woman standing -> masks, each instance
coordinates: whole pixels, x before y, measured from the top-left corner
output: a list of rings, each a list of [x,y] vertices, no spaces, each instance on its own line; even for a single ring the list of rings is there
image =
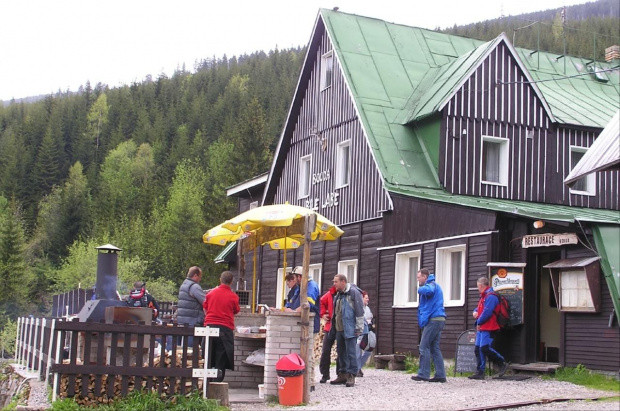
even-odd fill
[[[365,335],[358,336],[357,345],[357,350],[358,372],[357,377],[364,377],[363,373],[362,368],[365,364],[371,355],[371,351],[366,351],[360,348],[360,343]],[[368,305],[369,299],[368,293],[365,291],[361,292],[363,298],[364,308],[364,329],[363,334],[367,334],[370,330],[372,325],[373,315]]]

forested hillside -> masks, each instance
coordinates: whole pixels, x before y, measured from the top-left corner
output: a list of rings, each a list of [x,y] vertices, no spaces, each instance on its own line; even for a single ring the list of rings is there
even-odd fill
[[[119,262],[120,292],[127,292],[127,286],[137,279],[147,280],[149,290],[160,300],[173,299],[188,267],[196,264],[205,268],[204,286],[215,286],[222,267],[211,262],[220,249],[200,242],[203,232],[234,214],[236,203],[225,196],[225,188],[267,171],[292,98],[304,56],[304,49],[288,49],[239,57],[203,60],[193,71],[179,70],[169,78],[165,74],[123,87],[85,84],[77,93],[57,93],[34,103],[14,102],[0,107],[0,282],[0,326],[8,316],[46,313],[52,293],[94,286],[96,270],[96,246],[111,243],[123,249]],[[447,32],[487,40],[505,31],[518,47],[563,52],[565,32],[568,53],[591,57],[596,39],[596,57],[602,60],[604,47],[619,43],[618,0],[603,0],[583,6],[566,7],[566,22],[562,25],[559,9],[450,28]]]
[[[439,31],[482,40],[491,40],[504,32],[515,46],[532,50],[537,50],[556,53],[560,55],[566,54],[596,60],[604,60],[605,48],[614,45],[620,45],[620,2],[616,0],[598,0],[598,1],[566,7],[563,16],[560,8],[484,21],[462,26],[456,26]]]
[[[237,204],[225,196],[225,188],[268,170],[298,77],[305,50],[290,49],[233,58],[203,61],[194,72],[178,71],[169,79],[165,76],[118,88],[85,85],[78,93],[58,93],[35,103],[14,103],[0,109],[0,282],[0,309],[8,316],[46,310],[48,296],[55,292],[94,286],[96,270],[96,246],[111,243],[123,249],[119,263],[120,291],[124,292],[137,279],[146,280],[150,291],[161,300],[171,299],[190,265],[201,265],[205,270],[204,285],[215,285],[222,268],[211,263],[219,248],[202,244],[201,235],[209,228],[234,214]]]

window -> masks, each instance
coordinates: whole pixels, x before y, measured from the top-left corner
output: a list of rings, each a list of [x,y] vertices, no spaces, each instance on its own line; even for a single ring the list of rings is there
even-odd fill
[[[338,144],[337,148],[336,171],[336,188],[344,187],[348,185],[350,180],[351,158],[350,154],[351,140],[347,140]]]
[[[436,258],[437,262],[436,273],[436,281],[442,287],[444,295],[444,301],[446,306],[462,306],[464,302],[465,272],[465,257],[466,249],[465,245],[461,245],[452,247],[438,248]]]
[[[394,306],[401,307],[414,307],[418,305],[418,299],[417,288],[418,290],[417,273],[420,268],[420,251],[413,251],[409,252],[401,253],[396,254],[394,292]]]
[[[283,269],[279,268],[277,272],[276,302],[275,308],[281,308],[285,305],[282,303],[286,300],[288,293],[290,289],[287,285],[284,280],[285,275],[283,273]],[[286,273],[290,273],[293,267],[286,267]],[[282,291],[284,286],[284,292]]]
[[[591,173],[576,181],[570,190],[571,193],[576,194],[591,195],[595,195],[596,173]],[[570,146],[570,166],[571,170],[573,169],[586,152],[587,148],[582,147]]]
[[[482,139],[482,157],[481,174],[482,182],[487,183],[503,185],[508,185],[508,166],[509,162],[508,153],[508,139],[495,137],[483,136]]]
[[[331,86],[333,77],[333,53],[330,51],[322,56],[321,61],[321,90],[325,89]]]
[[[311,264],[309,267],[309,277],[313,279],[317,284],[319,289],[319,292],[321,292],[321,286],[322,268],[322,264]]]
[[[299,189],[298,198],[305,198],[309,196],[310,189],[311,169],[311,155],[300,157],[299,176]]]
[[[560,311],[571,312],[588,312],[592,313],[601,312],[600,269],[599,257],[592,257],[588,258],[574,258],[561,260],[548,264],[543,267],[550,270],[552,288]]]
[[[358,285],[357,280],[357,259],[353,260],[340,261],[338,264],[338,274],[343,274],[347,276],[347,282],[352,283]]]
[[[258,201],[254,201],[250,203],[249,209],[251,210],[258,207]]]

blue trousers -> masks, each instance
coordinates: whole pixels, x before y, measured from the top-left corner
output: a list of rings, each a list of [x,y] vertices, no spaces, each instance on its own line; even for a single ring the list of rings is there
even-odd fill
[[[499,366],[503,365],[505,358],[492,348],[493,341],[494,339],[492,331],[477,331],[476,336],[475,349],[475,353],[477,361],[477,373],[484,373],[486,366],[486,356],[494,363]]]
[[[431,370],[431,358],[435,366],[435,377],[440,378],[445,378],[446,376],[444,363],[442,354],[440,350],[440,343],[441,333],[445,325],[445,321],[431,321],[423,328],[420,346],[420,366],[418,372],[418,376],[422,378],[429,379]]]
[[[356,352],[357,344],[357,337],[345,338],[343,331],[336,331],[336,338],[338,359],[338,365],[342,367],[342,369],[336,370],[340,373],[351,374],[355,376],[359,372]]]

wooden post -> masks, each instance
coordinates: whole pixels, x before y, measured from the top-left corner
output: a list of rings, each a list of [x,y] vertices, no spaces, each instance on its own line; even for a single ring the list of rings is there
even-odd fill
[[[230,405],[229,398],[229,387],[228,383],[222,382],[210,382],[208,386],[208,393],[207,398],[212,399],[219,400],[219,405],[227,407]]]
[[[316,213],[305,217],[304,247],[302,269],[302,278],[300,288],[301,318],[301,327],[300,346],[301,356],[305,364],[304,378],[303,383],[303,403],[308,404],[310,400],[310,379],[315,377],[309,375],[309,362],[312,349],[309,345],[309,329],[310,325],[309,320],[310,309],[307,297],[307,289],[309,274],[309,269],[311,246],[311,235],[315,228],[316,224]]]
[[[245,283],[245,256],[243,248],[239,241],[237,244],[239,267],[238,277],[237,290],[246,290]]]

